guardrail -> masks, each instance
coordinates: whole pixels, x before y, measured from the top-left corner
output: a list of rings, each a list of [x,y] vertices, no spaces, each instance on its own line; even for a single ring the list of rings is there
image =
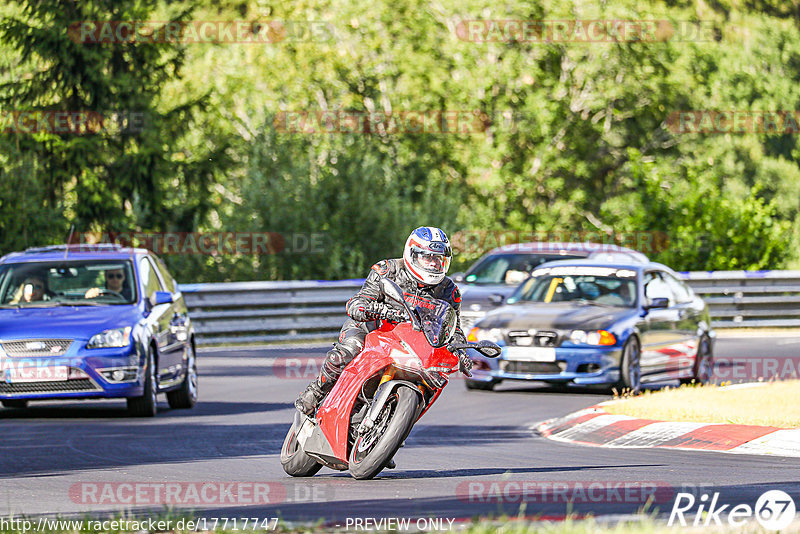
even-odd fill
[[[201,345],[259,343],[306,340],[334,340],[344,320],[344,304],[361,287],[362,279],[335,281],[242,282],[180,285]],[[800,327],[800,271],[716,271],[680,273],[686,281],[709,305],[713,326],[719,328],[758,327]]]
[[[180,285],[198,336],[198,345],[230,343],[259,343],[302,340],[335,339],[345,318],[344,304],[361,286],[364,280],[344,280],[338,281],[236,282]]]
[[[713,326],[719,328],[756,327],[800,327],[800,271],[715,271],[713,272],[692,272],[680,273],[695,292],[703,297],[709,307]]]

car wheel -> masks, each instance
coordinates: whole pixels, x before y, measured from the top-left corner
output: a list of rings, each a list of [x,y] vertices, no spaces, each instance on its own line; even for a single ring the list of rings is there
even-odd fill
[[[191,408],[196,404],[198,396],[198,376],[196,362],[196,355],[193,345],[189,346],[189,356],[187,362],[187,371],[184,380],[179,389],[167,393],[167,399],[170,407],[174,409],[187,409]]]
[[[23,409],[28,407],[28,401],[20,399],[10,399],[8,400],[3,400],[2,403],[3,407],[13,409]]]
[[[623,348],[622,359],[620,369],[620,379],[617,385],[623,392],[627,392],[631,394],[638,394],[641,388],[641,351],[638,339],[632,335],[625,344]]]
[[[492,391],[499,382],[497,381],[493,381],[485,382],[466,379],[465,382],[466,389],[471,390],[479,390]]]
[[[136,417],[152,417],[156,415],[157,409],[157,384],[156,380],[157,372],[152,349],[149,349],[147,355],[146,360],[145,379],[143,392],[142,396],[127,399],[127,406],[129,414]]]
[[[713,374],[713,357],[710,339],[704,335],[700,340],[692,371],[692,378],[681,379],[681,383],[686,384],[697,383],[702,384],[706,384],[710,382]]]

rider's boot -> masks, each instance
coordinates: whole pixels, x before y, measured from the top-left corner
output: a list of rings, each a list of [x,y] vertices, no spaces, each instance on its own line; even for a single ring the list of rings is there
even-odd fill
[[[322,388],[317,379],[314,379],[295,401],[295,406],[300,412],[310,416],[312,416],[323,399],[326,393]]]
[[[332,389],[338,376],[333,379],[329,377],[322,371],[319,377],[311,382],[298,398],[295,402],[295,407],[301,412],[307,415],[312,416],[324,398]]]
[[[324,398],[331,390],[341,374],[346,363],[352,360],[353,356],[347,349],[348,347],[337,344],[327,354],[319,375],[315,380],[311,382],[304,392],[299,396],[295,403],[296,408],[302,413],[312,416]]]

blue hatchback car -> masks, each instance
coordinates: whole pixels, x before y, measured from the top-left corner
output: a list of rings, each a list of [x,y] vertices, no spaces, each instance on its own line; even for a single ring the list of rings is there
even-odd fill
[[[564,385],[594,385],[615,386],[623,390],[638,391],[643,383],[671,380],[706,382],[710,380],[713,367],[713,344],[715,337],[707,306],[672,270],[661,264],[649,262],[610,263],[587,260],[569,260],[542,264],[532,271],[531,276],[519,286],[504,306],[492,311],[477,323],[467,336],[470,341],[491,340],[502,346],[501,356],[495,360],[473,354],[473,378],[465,382],[469,389],[492,389],[503,380],[532,380]]]
[[[194,331],[182,296],[175,281],[159,258],[147,250],[110,245],[63,245],[30,249],[0,257],[0,400],[6,408],[25,408],[31,399],[55,399],[126,398],[129,414],[136,416],[155,416],[157,409],[157,394],[165,392],[171,408],[192,408],[198,396]]]

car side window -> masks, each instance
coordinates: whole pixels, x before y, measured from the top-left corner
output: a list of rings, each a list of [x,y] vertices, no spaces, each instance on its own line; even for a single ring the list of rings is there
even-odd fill
[[[161,291],[163,289],[157,275],[150,262],[145,256],[139,261],[139,274],[144,288],[145,296],[149,298],[157,291]]]
[[[174,293],[176,292],[176,283],[168,271],[163,261],[159,258],[153,257],[154,262],[160,274],[164,284],[169,292]]]
[[[645,277],[645,295],[648,299],[663,298],[669,299],[669,306],[675,305],[676,299],[670,287],[658,272],[648,272]]]
[[[662,273],[663,278],[669,286],[675,296],[678,303],[683,303],[690,302],[693,300],[691,292],[686,286],[685,284],[668,273]]]

